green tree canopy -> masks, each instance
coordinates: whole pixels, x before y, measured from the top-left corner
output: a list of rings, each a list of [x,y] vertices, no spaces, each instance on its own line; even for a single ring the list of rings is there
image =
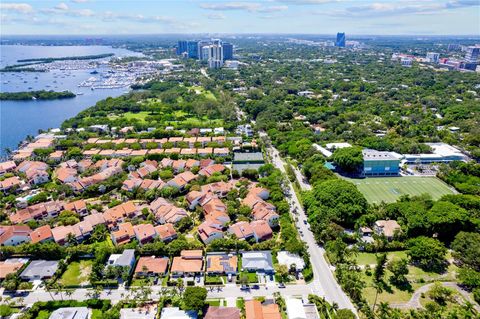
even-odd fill
[[[336,149],[333,153],[332,157],[333,161],[338,167],[347,172],[353,173],[357,172],[362,168],[363,164],[363,159],[362,148],[358,147],[348,147],[344,148]]]
[[[444,270],[446,265],[446,260],[445,258],[447,250],[443,244],[443,243],[436,239],[423,236],[422,236],[411,239],[407,242],[408,249],[407,254],[415,265],[416,264],[423,269],[429,271],[434,271],[439,272]]]

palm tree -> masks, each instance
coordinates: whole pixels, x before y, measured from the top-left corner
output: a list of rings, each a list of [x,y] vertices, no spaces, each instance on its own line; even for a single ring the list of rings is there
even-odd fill
[[[391,310],[389,306],[388,302],[381,302],[378,309],[378,315],[380,319],[388,319],[390,315]]]
[[[383,288],[381,283],[376,281],[374,281],[373,286],[376,292],[375,295],[375,299],[372,308],[372,313],[375,313],[375,309],[377,301],[378,295],[378,294],[383,292]]]
[[[55,300],[51,292],[51,288],[47,281],[44,281],[45,290],[47,291],[52,299],[53,302]]]
[[[65,292],[69,299],[70,299],[74,292],[74,290],[70,289],[68,290],[65,291]]]

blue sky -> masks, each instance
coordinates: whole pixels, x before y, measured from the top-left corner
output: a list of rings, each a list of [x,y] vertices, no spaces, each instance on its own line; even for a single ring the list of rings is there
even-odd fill
[[[425,35],[480,35],[480,0],[378,0],[374,1],[358,0],[262,0],[256,1],[142,0],[110,0],[18,1],[0,0],[1,34],[100,34],[149,34],[172,33],[298,33],[333,34],[341,30],[349,34],[406,35],[420,34]]]

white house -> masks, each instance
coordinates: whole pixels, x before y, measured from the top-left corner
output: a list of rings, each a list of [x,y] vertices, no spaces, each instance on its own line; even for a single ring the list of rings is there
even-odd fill
[[[287,315],[289,319],[307,319],[307,318],[303,304],[301,300],[300,299],[288,298],[290,299],[286,299],[286,305]]]

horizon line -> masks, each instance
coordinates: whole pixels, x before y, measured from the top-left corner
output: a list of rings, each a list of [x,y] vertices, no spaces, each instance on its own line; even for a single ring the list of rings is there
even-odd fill
[[[112,36],[149,36],[182,35],[207,35],[211,34],[232,36],[237,35],[243,36],[248,35],[297,35],[320,36],[335,36],[337,33],[264,33],[260,32],[244,33],[211,32],[174,33],[139,33],[117,34],[46,34],[0,34],[0,42],[2,37],[30,37],[61,36],[65,37],[72,36]],[[359,34],[344,32],[348,35],[357,37],[362,36],[375,36],[379,37],[392,36],[396,37],[400,36],[409,37],[420,37],[418,36],[427,37],[469,37],[480,38],[480,34]]]

